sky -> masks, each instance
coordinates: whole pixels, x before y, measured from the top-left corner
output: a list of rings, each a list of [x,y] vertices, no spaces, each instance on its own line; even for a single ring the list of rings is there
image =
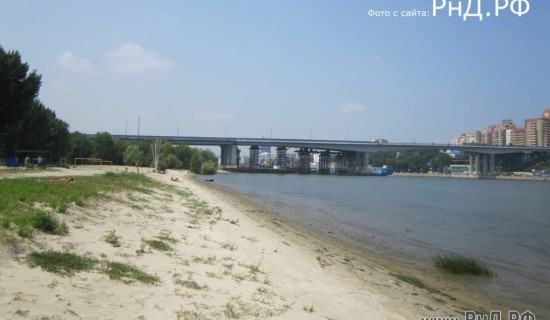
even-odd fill
[[[149,135],[356,140],[388,139],[394,142],[424,142],[449,143],[454,136],[509,119],[522,127],[525,119],[539,117],[550,105],[550,0],[496,0],[501,8],[497,18],[494,0],[454,0],[451,5],[444,0],[311,0],[266,0],[126,1],[0,0],[0,44],[6,51],[17,50],[30,67],[43,76],[39,99],[70,125],[70,130],[91,133],[107,131],[113,134],[137,134],[140,117],[140,134]],[[465,14],[470,1],[472,14],[479,3],[483,17],[459,17],[457,7]],[[412,9],[429,12],[429,16],[405,17]],[[390,17],[372,15],[373,11],[388,12]]]

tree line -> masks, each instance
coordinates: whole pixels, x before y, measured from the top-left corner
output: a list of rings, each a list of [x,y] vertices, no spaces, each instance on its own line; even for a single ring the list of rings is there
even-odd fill
[[[84,134],[77,131],[71,134],[70,143],[69,158],[73,161],[77,158],[97,158],[110,161],[117,165],[138,165],[142,166],[153,167],[153,154],[151,146],[154,141],[146,140],[138,142],[131,142],[115,139],[107,132],[100,132],[96,134],[94,139],[90,139]],[[184,169],[189,170],[195,173],[206,174],[211,174],[216,173],[218,160],[214,153],[208,150],[204,150],[190,147],[186,145],[180,145],[174,146],[169,142],[166,141],[161,144],[158,165],[158,170],[163,171],[167,169]]]
[[[151,148],[152,141],[144,141],[137,143],[131,143],[112,138],[108,132],[99,132],[92,141],[84,134],[77,131],[70,133],[69,126],[65,121],[58,119],[54,111],[44,105],[38,98],[42,77],[36,70],[29,71],[29,65],[21,61],[21,56],[18,51],[6,51],[0,45],[0,159],[25,157],[29,155],[41,155],[48,154],[50,162],[59,163],[63,157],[70,163],[74,162],[75,158],[97,158],[121,165],[129,165],[138,164],[142,166],[151,166],[153,159]],[[217,160],[214,154],[210,151],[195,149],[188,146],[173,146],[165,141],[161,146],[158,169],[188,169],[196,173],[215,173],[217,166]]]
[[[53,157],[61,157],[65,155],[69,145],[69,135],[68,124],[62,120],[57,118],[55,112],[48,108],[37,98],[41,84],[41,76],[34,70],[29,73],[29,65],[21,61],[21,55],[16,51],[5,51],[0,45],[0,158],[15,155],[16,150],[32,150],[49,151]]]
[[[452,158],[447,154],[437,150],[413,150],[411,151],[398,152],[394,151],[384,151],[374,152],[369,158],[372,165],[376,167],[387,165],[399,172],[426,172],[431,171],[442,172],[451,164]]]

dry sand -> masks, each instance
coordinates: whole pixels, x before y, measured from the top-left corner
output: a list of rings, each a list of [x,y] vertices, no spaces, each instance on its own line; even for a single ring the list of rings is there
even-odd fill
[[[196,180],[185,172],[172,171],[165,175],[150,173],[142,167],[141,172],[192,195],[187,198],[173,191],[157,190],[153,194],[127,193],[118,195],[119,201],[105,202],[94,200],[83,207],[72,207],[58,216],[68,224],[70,233],[65,236],[41,235],[16,247],[0,247],[0,319],[326,319],[419,319],[426,316],[461,316],[466,305],[479,309],[490,306],[485,298],[469,292],[442,274],[426,275],[427,271],[416,270],[390,263],[379,257],[365,255],[326,241],[312,233],[288,224],[237,196],[217,190]],[[158,284],[149,285],[111,280],[107,275],[97,272],[80,272],[71,277],[45,272],[40,267],[30,268],[24,259],[30,251],[50,249],[70,252],[134,265],[161,280]],[[43,176],[74,176],[94,174],[109,170],[120,171],[124,168],[106,167],[83,167],[37,173]],[[440,292],[419,288],[396,278],[389,273],[412,274]],[[157,251],[145,244],[144,240],[154,240],[161,236],[174,239],[169,251]],[[198,216],[192,214],[192,207],[202,201],[213,211],[214,215]],[[108,231],[114,231],[120,240],[120,247],[114,247],[103,240]],[[34,173],[6,174],[4,170],[3,178],[38,175]],[[181,182],[169,181],[171,176],[177,176]]]

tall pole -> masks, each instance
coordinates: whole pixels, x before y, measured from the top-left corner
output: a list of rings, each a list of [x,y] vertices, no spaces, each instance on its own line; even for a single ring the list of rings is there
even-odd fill
[[[139,175],[139,165],[140,167],[139,160],[139,150],[140,126],[140,114],[138,114],[138,133],[137,150],[137,163],[136,161],[137,167],[137,172]]]

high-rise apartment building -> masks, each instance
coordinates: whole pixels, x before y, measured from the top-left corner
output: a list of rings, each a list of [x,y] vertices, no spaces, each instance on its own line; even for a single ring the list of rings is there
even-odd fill
[[[474,131],[470,133],[459,135],[452,140],[452,144],[481,144],[499,146],[511,145],[516,146],[525,146],[550,147],[550,109],[546,109],[542,114],[542,118],[529,119],[525,120],[525,128],[519,128],[510,120],[503,120],[500,125],[491,125],[487,127],[482,131]]]
[[[543,113],[541,118],[529,119],[525,120],[526,138],[526,146],[550,147],[550,109],[546,109]]]
[[[512,146],[526,146],[526,129],[522,128],[518,128],[516,129],[512,129],[511,134],[511,142]]]

